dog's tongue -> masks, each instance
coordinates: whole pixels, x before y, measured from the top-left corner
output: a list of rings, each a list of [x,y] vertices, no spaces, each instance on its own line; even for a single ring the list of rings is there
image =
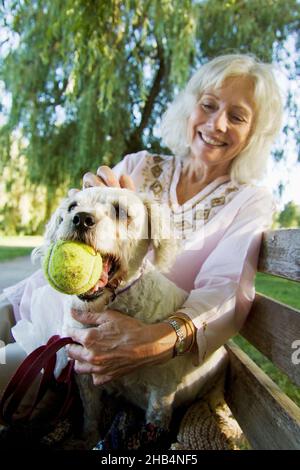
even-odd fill
[[[110,269],[111,265],[110,261],[108,259],[103,262],[103,264],[101,276],[98,281],[93,288],[89,290],[89,293],[93,293],[97,291],[99,289],[105,287],[108,282],[109,278],[108,277],[108,273]]]

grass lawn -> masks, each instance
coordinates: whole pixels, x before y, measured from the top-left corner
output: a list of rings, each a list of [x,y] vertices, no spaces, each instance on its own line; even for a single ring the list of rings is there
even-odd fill
[[[257,292],[264,294],[290,306],[300,310],[300,283],[295,282],[260,273],[258,273],[256,277],[256,288]],[[242,337],[238,335],[234,339],[237,344],[251,357],[254,362],[262,368],[267,375],[269,375],[276,384],[296,403],[300,406],[300,392],[299,388],[292,384],[288,377],[277,368],[264,356]]]
[[[42,237],[36,236],[21,236],[19,237],[0,237],[0,261],[5,261],[21,256],[30,255],[33,248],[40,245],[42,241]]]
[[[256,290],[261,293],[273,298],[281,302],[300,310],[300,283],[291,281],[277,277],[260,273],[257,273],[256,280]]]
[[[5,261],[21,256],[29,255],[31,253],[32,249],[33,248],[25,247],[14,247],[0,246],[0,261]]]

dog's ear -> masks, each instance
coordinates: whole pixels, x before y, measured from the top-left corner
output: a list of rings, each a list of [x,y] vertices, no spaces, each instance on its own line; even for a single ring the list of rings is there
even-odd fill
[[[44,255],[49,247],[51,243],[55,243],[58,227],[61,221],[63,208],[67,205],[67,197],[54,212],[51,217],[46,226],[43,238],[43,244],[32,251],[31,256],[32,262],[34,263]]]
[[[55,211],[46,225],[44,236],[44,240],[46,244],[47,245],[48,245],[56,241],[56,235],[59,225],[61,221],[62,215],[61,216],[62,211],[61,204]]]
[[[154,264],[163,271],[166,271],[173,263],[178,252],[179,246],[178,240],[175,238],[172,221],[171,213],[169,207],[166,205],[158,203],[145,197],[144,196],[143,201],[148,213],[148,234],[153,248],[154,256]]]

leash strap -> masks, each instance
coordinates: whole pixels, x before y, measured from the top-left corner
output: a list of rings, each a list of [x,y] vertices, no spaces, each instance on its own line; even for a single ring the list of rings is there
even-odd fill
[[[0,421],[5,424],[11,424],[13,421],[13,417],[26,393],[32,385],[34,381],[40,374],[42,369],[44,370],[36,398],[32,406],[22,417],[22,421],[28,420],[37,405],[45,395],[50,384],[55,381],[54,372],[56,361],[56,353],[67,344],[76,343],[69,337],[62,338],[55,334],[48,340],[47,344],[39,347],[27,356],[13,375],[4,392],[0,401]],[[74,362],[72,359],[66,366],[56,380],[59,383],[64,383],[67,389],[66,396],[58,417],[60,417],[71,407],[74,388],[73,372]]]

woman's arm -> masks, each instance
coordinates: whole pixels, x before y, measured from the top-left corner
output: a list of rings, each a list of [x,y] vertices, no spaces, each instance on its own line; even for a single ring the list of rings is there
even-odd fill
[[[197,340],[199,363],[203,362],[206,358],[240,330],[245,321],[250,309],[255,294],[254,283],[262,232],[270,227],[274,210],[272,197],[264,190],[260,188],[240,210],[218,244],[203,264],[195,280],[194,288],[180,310],[191,318],[197,329]]]

